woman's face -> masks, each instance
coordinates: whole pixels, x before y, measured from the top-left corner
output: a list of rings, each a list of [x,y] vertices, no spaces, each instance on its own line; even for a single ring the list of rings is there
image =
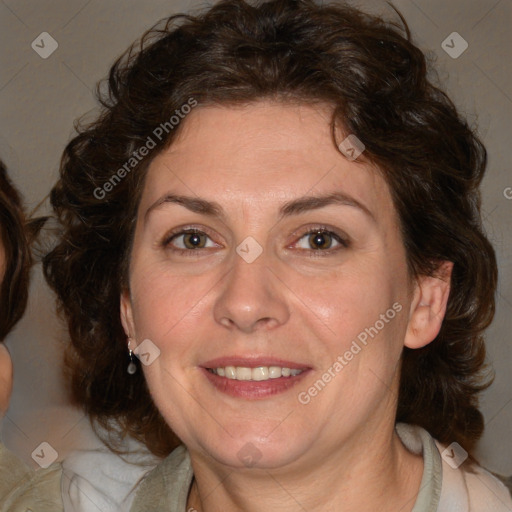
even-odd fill
[[[139,208],[130,265],[130,296],[122,296],[122,317],[126,332],[141,345],[143,367],[151,395],[166,421],[193,453],[236,467],[247,465],[274,468],[329,456],[364,432],[379,432],[383,424],[394,424],[399,365],[414,295],[406,264],[406,255],[389,189],[377,171],[366,164],[343,157],[333,144],[329,129],[330,111],[326,108],[261,102],[244,107],[198,107],[187,116],[178,139],[151,162]]]

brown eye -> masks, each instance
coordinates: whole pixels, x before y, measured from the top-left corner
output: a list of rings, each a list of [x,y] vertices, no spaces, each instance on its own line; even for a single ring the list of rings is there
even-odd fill
[[[204,233],[198,230],[184,230],[173,235],[165,241],[164,245],[171,248],[179,251],[183,251],[201,249],[216,246],[211,242],[209,246],[207,244],[210,237]]]
[[[188,233],[183,235],[184,246],[189,249],[195,249],[204,247],[206,243],[206,235],[197,233]]]
[[[319,249],[328,249],[332,246],[333,238],[330,233],[324,232],[316,232],[318,233],[313,233],[309,235],[308,241],[311,247],[316,250]]]
[[[313,228],[304,234],[297,243],[297,246],[301,249],[308,251],[327,252],[325,253],[335,252],[340,249],[347,248],[349,244],[346,239],[334,232],[327,229]]]

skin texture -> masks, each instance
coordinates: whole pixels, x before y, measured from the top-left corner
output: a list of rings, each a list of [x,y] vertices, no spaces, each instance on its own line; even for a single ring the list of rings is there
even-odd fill
[[[11,358],[7,349],[3,343],[0,343],[0,417],[4,415],[7,410],[12,389],[13,374]],[[0,283],[2,282],[5,272],[5,251],[0,239]]]
[[[11,358],[7,349],[2,342],[0,345],[0,417],[4,415],[8,408],[10,396],[12,391],[13,373]]]
[[[151,163],[140,203],[130,263],[129,291],[121,296],[121,316],[126,333],[137,344],[148,338],[160,349],[160,357],[143,369],[153,398],[162,415],[190,450],[196,480],[188,504],[203,511],[301,510],[317,511],[342,510],[412,510],[422,474],[422,460],[405,450],[394,431],[400,356],[404,345],[415,349],[432,341],[439,331],[449,292],[450,263],[443,265],[444,278],[411,279],[407,272],[406,255],[389,189],[377,170],[360,161],[350,161],[338,152],[330,136],[328,107],[261,102],[242,107],[199,107],[187,116],[178,139]],[[200,367],[209,360],[224,356],[270,356],[299,363],[312,369],[299,384],[286,392],[259,400],[231,397],[220,392],[209,383]],[[298,401],[298,394],[310,388],[365,329],[374,325],[397,302],[403,308],[306,406]],[[277,212],[283,203],[308,195],[321,195],[340,191],[362,204],[369,213],[352,205],[332,205],[280,219]],[[154,207],[155,202],[171,193],[217,201],[224,210],[223,219],[192,212],[180,205],[167,202]],[[169,242],[169,231],[192,226],[208,234],[205,248],[189,250],[189,256],[177,252],[190,237],[180,236]],[[348,241],[347,247],[333,239],[330,249],[315,249],[306,231],[323,226]],[[248,236],[253,237],[264,251],[253,263],[246,263],[235,249]],[[250,443],[261,457],[253,467],[246,467],[238,454]]]

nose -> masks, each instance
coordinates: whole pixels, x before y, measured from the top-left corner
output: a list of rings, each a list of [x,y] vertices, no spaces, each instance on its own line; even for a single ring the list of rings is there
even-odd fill
[[[265,259],[262,254],[255,262],[248,263],[236,255],[234,265],[222,281],[222,288],[214,306],[214,317],[217,322],[230,329],[237,329],[245,333],[250,333],[260,329],[272,329],[286,323],[290,314],[286,300],[285,287],[271,270],[266,265]]]

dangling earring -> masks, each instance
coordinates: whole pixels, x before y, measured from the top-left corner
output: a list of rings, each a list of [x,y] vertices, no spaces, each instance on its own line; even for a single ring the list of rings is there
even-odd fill
[[[128,346],[129,352],[130,362],[127,368],[127,370],[128,374],[132,375],[136,373],[137,369],[137,367],[133,359],[133,353],[130,347],[130,344],[132,340],[131,338],[128,338]]]

